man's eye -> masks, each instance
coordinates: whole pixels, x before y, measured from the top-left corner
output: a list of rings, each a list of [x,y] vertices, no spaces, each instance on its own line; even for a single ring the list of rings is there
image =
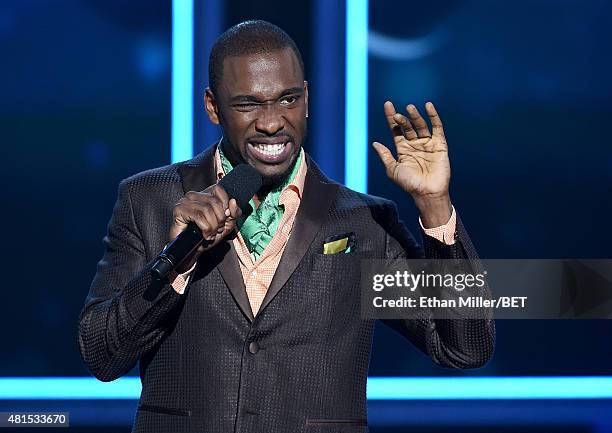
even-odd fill
[[[234,104],[234,106],[236,109],[244,111],[253,110],[257,108],[258,104],[252,103],[245,103],[243,104]]]
[[[297,96],[289,96],[284,98],[280,101],[282,105],[293,105],[296,101],[297,103],[298,98]]]

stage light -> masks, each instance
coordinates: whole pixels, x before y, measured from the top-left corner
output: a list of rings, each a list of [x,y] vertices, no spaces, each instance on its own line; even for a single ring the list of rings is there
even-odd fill
[[[483,399],[494,400],[517,399],[525,400],[554,399],[612,399],[612,376],[575,377],[434,377],[372,377],[368,379],[367,394],[369,400],[478,400]],[[17,377],[13,378],[0,378],[0,400],[31,400],[52,399],[75,400],[118,399],[139,399],[141,391],[141,385],[139,377],[124,377],[111,382],[105,383],[90,377]]]
[[[368,138],[367,134],[368,58],[368,0],[347,0],[346,5],[346,76],[345,99],[345,185],[354,190],[365,193],[367,192],[367,174]]]
[[[193,155],[193,69],[194,14],[194,7],[193,0],[172,0],[172,52],[171,115],[171,159],[172,163],[190,159]]]

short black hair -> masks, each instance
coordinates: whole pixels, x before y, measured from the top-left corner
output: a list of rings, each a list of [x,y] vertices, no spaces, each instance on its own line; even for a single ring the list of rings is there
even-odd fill
[[[277,26],[264,20],[249,20],[240,23],[226,30],[215,42],[211,50],[209,61],[209,87],[215,94],[223,73],[223,63],[225,58],[245,55],[269,53],[291,47],[297,58],[301,69],[304,75],[304,66],[301,54],[294,41],[287,33]]]

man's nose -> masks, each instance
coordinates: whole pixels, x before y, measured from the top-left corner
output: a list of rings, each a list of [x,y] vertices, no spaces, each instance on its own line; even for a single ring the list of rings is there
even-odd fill
[[[280,131],[284,128],[284,120],[277,107],[272,104],[271,105],[262,107],[260,114],[255,125],[257,131],[269,135],[273,135]]]

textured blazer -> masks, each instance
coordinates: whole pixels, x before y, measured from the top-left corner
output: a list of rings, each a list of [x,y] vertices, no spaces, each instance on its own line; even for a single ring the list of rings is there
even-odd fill
[[[201,256],[184,294],[179,294],[167,283],[153,280],[148,269],[167,241],[174,204],[189,190],[199,191],[214,183],[214,145],[191,160],[139,173],[122,181],[104,242],[105,250],[79,318],[78,342],[82,359],[91,373],[101,381],[111,381],[125,375],[139,362],[142,391],[132,432],[163,433],[226,433],[367,432],[366,385],[374,321],[360,318],[360,258],[477,258],[476,253],[459,218],[454,245],[449,246],[425,235],[422,249],[399,219],[393,201],[355,192],[327,178],[309,156],[303,196],[288,243],[257,316],[253,317],[235,251],[229,237]],[[436,320],[426,313],[418,319],[383,321],[442,366],[457,368],[474,368],[484,365],[493,353],[494,327],[492,319]],[[354,232],[355,250],[347,254],[322,254],[324,241],[333,235]]]

